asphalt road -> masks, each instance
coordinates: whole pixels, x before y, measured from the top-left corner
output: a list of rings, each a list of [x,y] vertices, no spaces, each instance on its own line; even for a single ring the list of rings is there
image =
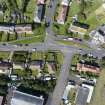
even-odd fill
[[[60,75],[58,79],[57,84],[55,88],[52,96],[52,100],[48,103],[46,104],[51,105],[60,105],[61,100],[63,95],[64,90],[67,83],[67,81],[69,77],[70,63],[72,56],[73,52],[72,51],[68,53],[65,53],[64,58],[63,65],[61,66],[61,70]]]
[[[52,6],[51,8],[47,8],[47,13],[46,20],[51,22],[49,27],[46,27],[46,37],[44,43],[37,43],[37,44],[35,43],[31,44],[28,46],[22,45],[24,46],[19,46],[8,44],[4,46],[5,45],[0,44],[0,51],[32,51],[33,48],[36,48],[37,51],[45,51],[49,50],[49,49],[54,51],[55,50],[59,50],[63,53],[64,57],[64,60],[62,65],[61,68],[60,76],[58,77],[57,84],[51,97],[49,97],[47,104],[48,105],[60,105],[60,104],[64,90],[69,76],[70,76],[69,73],[70,66],[71,62],[72,55],[75,53],[79,53],[83,54],[88,53],[92,53],[93,55],[98,57],[99,58],[103,57],[104,55],[105,57],[105,50],[103,49],[99,50],[99,49],[92,50],[80,49],[75,47],[63,45],[59,45],[55,40],[56,40],[56,37],[55,37],[53,32],[51,26],[53,22],[53,19],[52,18],[54,15],[55,10],[58,0],[53,0],[53,3],[52,0],[51,0],[49,4],[49,5],[53,5]]]

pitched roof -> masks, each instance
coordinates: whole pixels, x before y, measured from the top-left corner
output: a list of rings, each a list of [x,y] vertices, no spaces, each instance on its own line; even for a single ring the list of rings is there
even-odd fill
[[[85,87],[79,87],[77,91],[75,103],[77,104],[75,105],[86,105],[89,92],[89,89]]]
[[[68,6],[70,1],[71,0],[62,0],[61,5],[63,5]]]
[[[37,0],[37,4],[44,4],[45,0]]]
[[[13,91],[13,96],[11,100],[11,105],[43,105],[44,99],[45,98],[35,96],[25,93],[18,91]]]
[[[58,17],[57,18],[57,22],[60,24],[64,24],[66,17],[68,6],[66,6],[62,5],[60,10],[59,13]]]
[[[96,73],[96,74],[100,73],[100,68],[99,67],[87,64],[77,63],[77,70],[80,71],[89,72]]]
[[[23,24],[21,25],[16,25],[15,28],[15,32],[19,33],[22,34],[20,33],[25,33],[32,34],[33,32],[32,33],[32,28],[30,24],[27,25]]]
[[[4,97],[2,96],[0,96],[0,105],[3,105],[3,101]]]
[[[34,22],[36,22],[40,23],[42,19],[42,17],[43,5],[39,4],[41,5],[37,5],[36,8],[35,13]]]

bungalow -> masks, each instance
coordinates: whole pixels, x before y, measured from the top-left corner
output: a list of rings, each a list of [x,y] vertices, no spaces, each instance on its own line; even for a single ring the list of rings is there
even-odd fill
[[[60,24],[64,24],[66,17],[68,8],[69,7],[65,5],[61,5],[58,17],[57,18],[57,23]]]
[[[45,0],[37,0],[37,4],[39,5],[40,4],[45,4]]]
[[[34,18],[34,22],[39,23],[41,22],[42,18],[42,16],[44,5],[40,4],[36,6],[35,14]]]
[[[86,34],[88,29],[89,29],[89,25],[83,23],[77,22],[73,22],[70,26],[68,30],[68,32],[78,33],[78,34],[82,35]]]
[[[16,90],[14,90],[13,93],[12,100],[11,98],[10,105],[43,105],[44,101],[44,99],[41,95],[40,97],[31,95],[26,93],[21,92]]]
[[[99,74],[101,70],[100,69],[98,66],[95,66],[88,64],[77,63],[77,71],[82,72],[88,72],[96,74]]]
[[[12,68],[12,64],[9,62],[4,61],[0,61],[0,73],[3,74],[9,75],[11,72]]]
[[[18,34],[26,33],[27,34],[33,34],[32,30],[32,26],[28,24],[28,25],[23,24],[21,25],[16,25],[15,28],[15,32]]]

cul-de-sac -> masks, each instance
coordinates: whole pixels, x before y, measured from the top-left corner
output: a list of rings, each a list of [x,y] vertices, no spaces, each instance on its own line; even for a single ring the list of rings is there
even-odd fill
[[[0,105],[105,105],[105,0],[0,0]]]

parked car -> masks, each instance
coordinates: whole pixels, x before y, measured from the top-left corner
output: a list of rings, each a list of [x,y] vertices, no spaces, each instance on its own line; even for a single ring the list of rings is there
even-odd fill
[[[33,48],[32,51],[36,51],[36,48]]]

